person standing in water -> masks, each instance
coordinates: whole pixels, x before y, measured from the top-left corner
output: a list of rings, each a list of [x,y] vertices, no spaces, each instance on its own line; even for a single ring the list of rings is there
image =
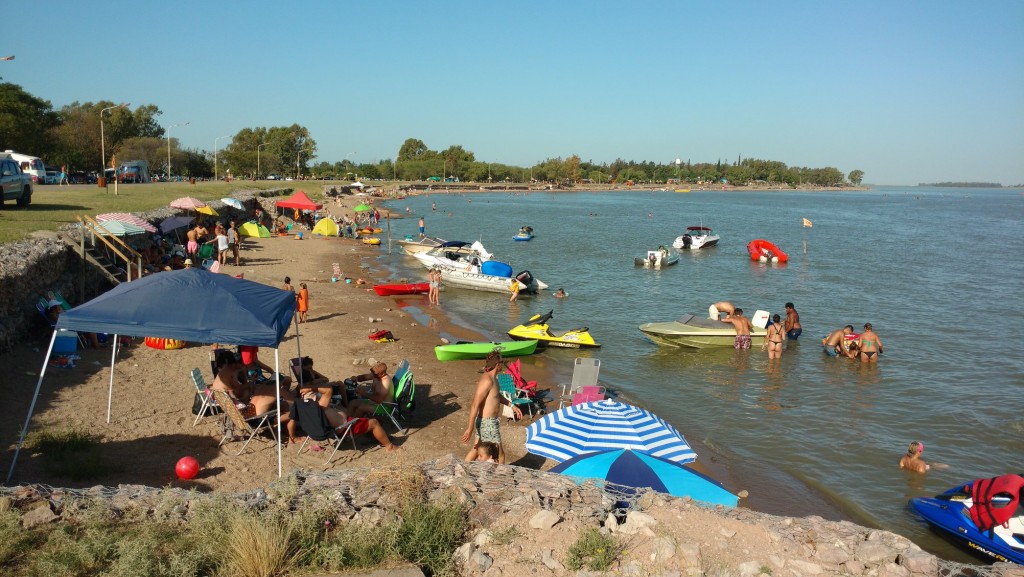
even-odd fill
[[[883,350],[883,346],[878,335],[873,330],[872,323],[866,323],[858,341],[858,350],[861,363],[876,363]]]
[[[748,318],[743,316],[743,310],[740,308],[736,308],[724,319],[720,319],[720,322],[731,324],[734,326],[736,334],[734,344],[735,349],[751,349],[751,331],[752,325]]]
[[[802,333],[802,327],[800,323],[799,315],[792,302],[787,302],[785,305],[786,314],[785,329],[787,339],[790,340],[796,341]]]
[[[762,350],[768,350],[768,359],[781,358],[783,351],[783,346],[786,336],[785,326],[781,321],[780,315],[774,314],[772,320],[772,324],[767,327],[767,332],[764,345],[762,346]]]

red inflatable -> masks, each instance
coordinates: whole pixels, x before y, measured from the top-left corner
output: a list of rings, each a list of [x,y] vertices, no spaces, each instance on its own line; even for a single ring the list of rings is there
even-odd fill
[[[747,244],[747,249],[752,260],[765,262],[769,261],[774,262],[784,263],[788,261],[788,255],[771,242],[763,239],[756,239]]]
[[[154,337],[145,337],[145,344],[152,348],[162,350],[171,350],[184,348],[186,344],[185,341],[179,340]]]

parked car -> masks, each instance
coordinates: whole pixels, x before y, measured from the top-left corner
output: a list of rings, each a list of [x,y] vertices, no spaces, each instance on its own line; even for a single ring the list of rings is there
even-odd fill
[[[68,174],[68,182],[71,184],[91,184],[96,182],[95,175],[92,175],[83,171],[73,171]]]
[[[0,196],[0,206],[7,200],[16,200],[19,206],[27,206],[31,203],[32,185],[33,180],[31,175],[22,171],[17,160],[13,159],[10,153],[0,153],[0,189],[2,189],[2,196]]]
[[[268,180],[283,180],[282,176],[281,176],[277,174],[270,174],[265,178]]]

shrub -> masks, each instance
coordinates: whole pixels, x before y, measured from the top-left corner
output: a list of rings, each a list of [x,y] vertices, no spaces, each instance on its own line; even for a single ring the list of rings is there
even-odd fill
[[[607,571],[618,558],[624,548],[612,537],[600,534],[596,529],[590,528],[585,531],[569,549],[567,562],[568,568],[575,571],[585,567],[593,571]]]

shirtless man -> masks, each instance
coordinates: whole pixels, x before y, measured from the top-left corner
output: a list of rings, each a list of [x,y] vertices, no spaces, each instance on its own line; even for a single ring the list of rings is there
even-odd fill
[[[733,314],[735,310],[734,306],[731,302],[725,301],[713,303],[709,308],[709,318],[715,320],[720,320],[720,313],[725,312],[728,316]]]
[[[203,228],[197,223],[194,227],[188,230],[187,235],[187,244],[186,246],[188,257],[194,261],[198,261],[199,239],[199,231]]]
[[[823,352],[831,357],[837,357],[841,355],[851,358],[855,358],[855,353],[851,351],[846,341],[845,336],[853,332],[853,325],[846,325],[845,327],[835,330],[822,340]]]
[[[736,308],[724,319],[720,319],[721,322],[731,324],[734,326],[736,334],[734,344],[735,349],[751,349],[751,330],[752,326],[750,320],[743,316],[743,310],[740,308]],[[717,302],[715,306],[723,304]],[[723,303],[731,305],[730,303]]]
[[[376,419],[360,419],[351,426],[350,433],[353,435],[370,433],[388,452],[401,449],[392,442],[381,424]],[[298,421],[304,418],[313,418],[314,414],[301,404],[307,401],[314,401],[315,393],[308,391],[303,396],[301,400],[295,402],[291,407],[288,414],[287,431],[290,443],[296,443],[300,425]],[[329,407],[322,407],[322,411],[330,426],[336,430],[346,424],[351,419],[343,408]]]
[[[786,337],[787,339],[796,341],[802,333],[802,327],[799,319],[799,315],[792,302],[788,302],[785,304],[786,316],[785,325]]]
[[[497,463],[505,464],[505,455],[501,440],[499,415],[502,404],[510,405],[509,401],[499,394],[499,388],[497,382],[497,375],[502,366],[500,351],[494,351],[486,358],[483,373],[478,382],[473,400],[470,409],[468,426],[461,438],[462,443],[467,443],[476,430],[476,440],[465,460],[470,461],[477,460],[478,450],[482,443],[492,443],[498,446]],[[511,407],[517,419],[522,418],[522,412],[516,406]]]

